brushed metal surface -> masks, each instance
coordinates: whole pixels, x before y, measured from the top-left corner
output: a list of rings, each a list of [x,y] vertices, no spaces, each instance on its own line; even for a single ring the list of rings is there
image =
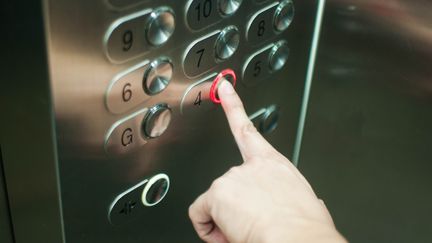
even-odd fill
[[[316,1],[296,1],[296,15],[290,27],[282,33],[267,36],[265,40],[255,41],[253,45],[245,40],[247,23],[256,12],[265,7],[269,3],[244,2],[234,15],[220,19],[198,31],[192,31],[186,22],[185,7],[191,2],[162,0],[143,2],[121,10],[111,9],[104,0],[91,1],[45,0],[47,21],[49,69],[56,125],[56,130],[65,237],[67,242],[199,242],[187,215],[188,205],[209,186],[212,180],[241,161],[221,108],[181,114],[180,109],[182,99],[191,86],[211,74],[229,68],[235,70],[239,78],[237,89],[243,99],[247,112],[251,114],[274,104],[280,107],[278,129],[265,137],[288,157],[292,154],[309,56],[317,3]],[[163,47],[154,47],[144,54],[120,63],[107,58],[104,45],[107,31],[117,20],[146,9],[155,9],[162,6],[171,7],[176,17],[176,28],[172,36]],[[154,60],[162,56],[170,58],[174,67],[171,83],[165,90],[124,112],[110,112],[106,107],[105,94],[113,79],[117,75],[146,60]],[[160,103],[167,103],[173,110],[171,124],[165,133],[132,151],[116,156],[105,153],[104,141],[113,124],[138,111],[152,107]],[[109,207],[117,196],[145,179],[160,173],[166,173],[170,179],[170,190],[161,203],[146,210],[142,216],[127,223],[112,226],[107,219]],[[207,34],[220,30],[231,25],[236,26],[241,34],[239,48],[230,59],[194,74],[194,78],[186,77],[184,69],[192,71],[197,59],[183,63],[188,46],[194,41]],[[287,40],[291,53],[284,68],[272,74],[259,85],[252,87],[242,85],[241,71],[249,55],[264,47],[281,40]],[[184,101],[182,109],[188,109],[195,104]],[[214,59],[213,46],[211,52]]]
[[[432,2],[427,0],[408,1],[398,0],[374,1],[328,0],[325,13],[315,75],[313,84],[302,152],[299,166],[333,214],[336,224],[343,234],[352,242],[430,242],[432,226],[429,221],[432,214],[431,174],[432,168],[432,67]]]

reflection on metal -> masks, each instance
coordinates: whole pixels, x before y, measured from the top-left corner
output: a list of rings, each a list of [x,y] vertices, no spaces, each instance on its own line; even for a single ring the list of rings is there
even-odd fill
[[[292,161],[296,166],[298,165],[304,129],[305,121],[306,121],[307,111],[309,99],[315,67],[315,64],[318,48],[320,36],[322,22],[324,13],[325,5],[326,0],[319,0],[317,12],[313,39],[312,42],[312,46],[309,59],[309,63],[305,83],[302,106],[298,126],[296,139]]]

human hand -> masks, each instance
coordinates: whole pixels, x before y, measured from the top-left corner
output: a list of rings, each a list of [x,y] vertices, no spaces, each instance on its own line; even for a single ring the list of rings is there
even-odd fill
[[[214,243],[273,242],[346,242],[336,230],[331,217],[323,202],[319,200],[309,184],[293,164],[285,157],[273,148],[257,131],[247,116],[240,99],[229,82],[223,80],[218,92],[231,129],[244,161],[242,165],[231,168],[227,173],[215,180],[209,189],[199,197],[189,208],[189,215],[200,238],[206,242]]]

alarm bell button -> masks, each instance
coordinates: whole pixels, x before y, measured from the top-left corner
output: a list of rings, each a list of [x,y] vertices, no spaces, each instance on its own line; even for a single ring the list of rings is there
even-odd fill
[[[217,91],[219,86],[224,80],[228,81],[233,85],[231,86],[235,87],[237,78],[235,72],[231,69],[226,69],[222,71],[216,76],[216,77],[213,82],[210,91],[210,99],[216,104],[220,104],[221,102],[218,96]]]

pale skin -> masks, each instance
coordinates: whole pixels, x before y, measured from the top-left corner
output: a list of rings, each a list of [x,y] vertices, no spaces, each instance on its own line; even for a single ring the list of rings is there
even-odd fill
[[[219,178],[214,181],[208,190],[196,199],[189,209],[189,216],[198,235],[203,241],[210,243],[247,243],[324,242],[347,242],[336,230],[330,214],[322,201],[317,197],[309,183],[292,163],[269,144],[254,127],[247,115],[240,99],[229,82],[223,81],[219,87],[218,94],[235,140],[239,148],[243,161],[241,165],[232,168]]]

